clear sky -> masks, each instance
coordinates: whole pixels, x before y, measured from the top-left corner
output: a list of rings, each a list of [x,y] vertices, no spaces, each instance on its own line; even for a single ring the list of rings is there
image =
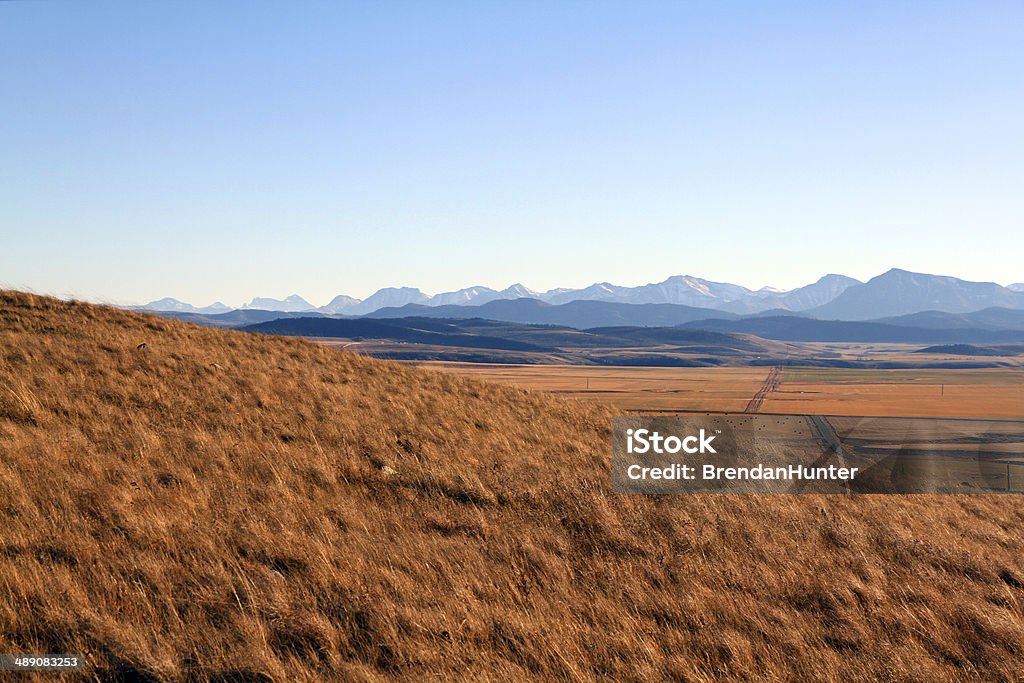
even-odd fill
[[[831,271],[865,279],[893,267],[1006,283],[1024,281],[1024,4],[1020,0],[964,2],[457,2],[161,2],[0,2],[0,284],[126,304],[170,295],[197,304],[299,293],[319,306],[339,292],[364,297],[379,287],[409,285],[433,292],[480,284],[501,288],[518,281],[537,289],[605,281],[632,286],[684,273],[749,286],[796,287]]]

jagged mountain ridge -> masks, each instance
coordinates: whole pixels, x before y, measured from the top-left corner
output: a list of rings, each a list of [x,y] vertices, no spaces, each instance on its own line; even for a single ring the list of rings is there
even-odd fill
[[[248,304],[244,304],[240,309],[269,310],[287,312],[304,312],[317,310],[317,308],[297,294],[293,294],[282,300],[267,298],[256,297]]]
[[[240,308],[289,312],[316,311],[327,314],[363,315],[387,308],[396,308],[410,304],[430,306],[479,306],[496,300],[533,299],[555,305],[578,301],[599,301],[634,304],[675,304],[741,313],[761,312],[774,309],[801,310],[828,302],[844,289],[860,282],[842,275],[827,275],[814,283],[789,291],[776,290],[768,287],[754,291],[738,285],[711,281],[690,276],[673,276],[661,282],[632,287],[601,283],[578,289],[558,288],[539,293],[518,282],[500,291],[481,285],[430,295],[414,287],[384,287],[364,300],[340,294],[325,306],[317,308],[297,294],[283,300],[257,297]],[[176,306],[160,307],[162,300],[146,305],[147,310],[197,312],[193,309]]]
[[[492,302],[525,298],[553,305],[584,301],[618,304],[668,304],[708,309],[741,315],[760,314],[777,311],[803,314],[826,319],[866,320],[929,311],[964,313],[995,307],[1024,310],[1024,285],[1017,284],[1006,287],[993,283],[972,282],[952,277],[917,273],[894,268],[864,283],[843,275],[829,274],[808,285],[787,291],[781,291],[769,287],[753,290],[737,285],[689,276],[672,276],[661,282],[632,287],[603,282],[577,289],[561,288],[538,292],[518,283],[500,291],[481,285],[430,295],[415,287],[388,287],[379,290],[365,300],[339,294],[328,304],[318,308],[296,294],[281,300],[258,297],[240,308],[288,312],[317,312],[328,315],[359,316],[410,305],[430,307],[481,306]],[[202,310],[174,299],[164,299],[145,305],[146,310],[221,313],[231,309]]]
[[[861,285],[848,288],[824,305],[808,310],[809,314],[817,318],[843,320],[867,320],[889,316],[898,316],[927,311],[937,311],[947,313],[968,313],[994,307],[1024,310],[1024,292],[1018,292],[991,282],[971,282],[952,277],[923,274],[894,268]]]
[[[229,312],[235,310],[219,301],[217,301],[207,306],[198,307],[171,297],[165,297],[148,303],[138,308],[143,310],[167,312],[195,313],[211,315]]]

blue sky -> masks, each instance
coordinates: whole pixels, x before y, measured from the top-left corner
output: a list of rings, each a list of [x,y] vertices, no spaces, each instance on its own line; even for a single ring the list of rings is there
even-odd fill
[[[168,295],[201,304],[298,293],[320,305],[339,292],[363,297],[382,286],[410,285],[432,292],[473,285],[583,286],[602,279],[629,286],[686,273],[751,286],[793,287],[834,271],[865,279],[893,266],[1004,283],[1024,281],[1024,2],[747,3],[441,2],[86,3],[0,2],[0,284],[126,304]]]

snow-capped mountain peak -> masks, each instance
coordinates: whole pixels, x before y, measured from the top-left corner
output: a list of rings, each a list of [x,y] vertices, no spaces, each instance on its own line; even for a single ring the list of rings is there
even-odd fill
[[[369,297],[346,312],[355,315],[362,315],[383,308],[404,306],[410,304],[426,304],[430,298],[419,289],[410,287],[389,287],[380,289]]]
[[[221,302],[217,301],[205,307],[198,307],[171,297],[163,297],[165,298],[150,302],[141,307],[144,310],[148,310],[166,312],[176,312],[210,314],[217,314],[231,311],[232,309]]]
[[[809,285],[788,291],[767,287],[754,291],[738,285],[713,281],[689,275],[673,275],[662,281],[638,286],[623,286],[604,281],[580,289],[558,288],[541,293],[516,283],[500,291],[480,285],[429,295],[414,287],[388,287],[380,289],[364,301],[341,293],[319,309],[295,293],[282,300],[257,297],[240,308],[290,312],[318,312],[329,315],[364,315],[383,308],[394,308],[414,304],[431,306],[464,305],[480,305],[499,299],[533,298],[555,305],[581,300],[636,304],[675,304],[714,309],[737,313],[752,313],[775,309],[801,311],[824,305],[834,299],[850,287],[862,283],[846,276],[830,274]],[[231,310],[219,302],[202,310],[170,297],[145,305],[150,310],[185,312],[218,313]],[[913,278],[914,274],[893,270],[887,276]]]
[[[437,294],[429,298],[427,304],[432,306],[447,305],[478,305],[499,298],[499,294],[496,290],[482,286],[474,286],[454,291]]]
[[[323,306],[318,309],[321,313],[332,314],[346,313],[359,304],[362,300],[349,296],[343,294],[339,294],[332,299],[327,305]]]
[[[520,283],[516,283],[499,292],[499,298],[506,299],[529,298],[540,298],[540,293],[531,289]]]
[[[301,312],[312,311],[317,308],[297,294],[293,294],[281,300],[271,298],[257,297],[253,298],[251,302],[242,306],[241,309],[249,309],[279,311],[284,312]]]

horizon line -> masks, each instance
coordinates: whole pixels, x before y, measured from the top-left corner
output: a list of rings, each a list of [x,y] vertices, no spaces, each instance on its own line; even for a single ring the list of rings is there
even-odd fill
[[[317,305],[295,291],[280,298],[264,295],[257,295],[239,305],[226,304],[221,298],[214,298],[210,303],[201,305],[169,295],[146,301],[137,300],[132,301],[118,300],[108,297],[83,297],[70,292],[42,291],[32,287],[0,282],[0,289],[19,291],[66,300],[74,300],[120,307],[143,307],[164,299],[169,299],[198,308],[204,308],[219,304],[234,310],[244,309],[257,299],[271,299],[275,301],[283,301],[296,296],[315,309],[322,308],[339,296],[349,296],[361,303],[384,290],[414,289],[430,299],[440,295],[476,288],[500,292],[519,285],[540,296],[553,292],[580,290],[603,284],[619,287],[634,288],[662,284],[676,278],[689,278],[716,284],[725,284],[740,287],[752,293],[768,290],[778,294],[785,294],[814,284],[829,276],[847,277],[863,284],[892,271],[898,271],[935,277],[946,277],[972,283],[995,284],[1004,288],[1024,284],[1024,275],[1021,280],[1004,284],[991,280],[974,280],[952,275],[914,271],[895,266],[863,280],[837,272],[829,272],[808,283],[787,289],[782,289],[767,285],[755,289],[727,281],[686,274],[670,275],[661,280],[634,285],[620,285],[606,280],[593,282],[579,287],[556,287],[545,290],[536,290],[520,282],[512,283],[500,289],[481,284],[468,285],[460,288],[429,293],[417,287],[409,285],[386,285],[378,288],[362,298],[341,292],[332,296],[325,304]]]

